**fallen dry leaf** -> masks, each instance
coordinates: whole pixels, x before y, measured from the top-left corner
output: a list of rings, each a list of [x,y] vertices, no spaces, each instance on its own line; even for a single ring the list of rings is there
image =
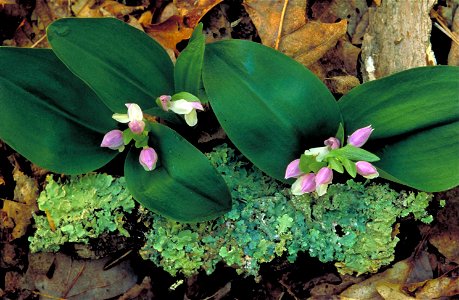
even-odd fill
[[[416,298],[414,298],[409,296],[402,292],[402,286],[403,285],[394,283],[382,282],[376,286],[376,289],[379,294],[383,299],[388,300],[412,300]]]
[[[365,300],[374,300],[383,299],[377,290],[377,286],[381,284],[391,283],[396,284],[401,284],[405,283],[407,277],[408,277],[411,270],[411,260],[407,259],[396,263],[389,269],[382,273],[379,273],[360,283],[353,285],[340,294],[340,296],[354,299]]]
[[[193,31],[193,28],[188,27],[183,24],[183,18],[179,16],[175,15],[165,21],[159,24],[149,25],[145,27],[145,32],[152,37],[164,47],[169,49],[176,50],[176,45],[181,41],[190,37]]]
[[[357,25],[360,21],[363,15],[367,12],[368,8],[366,0],[354,0],[350,1],[336,0],[330,1],[318,1],[313,4],[311,8],[314,20],[326,23],[334,23],[346,19],[348,22],[347,33],[351,36],[353,35],[356,29]]]
[[[10,200],[5,200],[4,203],[3,208],[1,209],[4,220],[0,225],[0,229],[12,229],[11,235],[8,238],[10,241],[21,237],[25,234],[28,227],[31,223],[32,213],[37,212],[38,208],[36,201],[38,196],[38,185],[37,181],[27,176],[18,169],[16,166],[13,171],[13,179],[15,180],[16,184],[14,191],[14,201]]]
[[[327,84],[332,93],[339,94],[346,94],[353,88],[359,85],[361,83],[360,82],[357,77],[349,75],[344,75],[342,76],[335,76],[328,78],[326,78],[328,83]]]
[[[438,278],[430,280],[425,281],[417,285],[419,286],[414,292],[416,299],[437,299],[443,297],[449,297],[459,295],[459,277],[455,277],[451,278],[444,276]]]
[[[453,262],[459,264],[459,230],[454,229],[452,230],[447,230],[438,232],[430,237],[429,241],[448,261]]]
[[[281,28],[281,37],[285,36],[299,29],[307,23],[306,10],[307,0],[294,0],[288,1],[282,24],[281,23],[282,16],[285,0],[267,0],[263,1],[255,0],[244,0],[243,5],[250,16],[257,29],[259,35],[263,44],[269,47],[275,47],[279,29]]]
[[[84,299],[106,299],[115,297],[123,293],[136,284],[137,277],[130,266],[129,261],[125,261],[104,272],[103,268],[109,258],[94,260],[74,260],[70,257],[60,253],[56,254],[48,253],[38,253],[36,254],[29,254],[29,267],[23,281],[23,288],[40,291],[36,294],[50,296],[55,298]]]
[[[448,57],[448,65],[459,66],[459,45],[454,42],[452,42],[450,51]],[[454,16],[452,20],[452,33],[459,37],[459,9],[456,8],[456,10]]]
[[[173,50],[177,55],[176,45],[183,40],[189,39],[195,27],[206,13],[216,5],[220,3],[223,0],[200,0],[196,1],[192,0],[175,0],[173,4],[175,5],[175,10],[173,7],[168,9],[168,11],[177,12],[177,14],[171,16],[164,21],[158,24],[143,24],[146,33],[155,39],[165,48]]]
[[[343,20],[337,23],[330,23],[309,22],[298,30],[286,36],[282,37],[279,47],[279,51],[280,51],[306,66],[308,66],[312,64],[322,57],[325,53],[334,47],[340,38],[346,34],[347,20]]]

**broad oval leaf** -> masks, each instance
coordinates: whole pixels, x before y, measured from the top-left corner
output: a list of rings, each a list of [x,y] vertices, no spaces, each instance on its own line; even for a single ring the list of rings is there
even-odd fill
[[[34,163],[42,167],[58,173],[75,174],[85,173],[96,169],[106,164],[116,155],[116,151],[105,149],[100,147],[103,136],[107,131],[116,128],[116,122],[111,119],[112,112],[104,105],[91,89],[69,71],[49,49],[27,49],[0,47],[0,138],[18,152]]]
[[[421,132],[399,142],[387,146],[378,154],[382,160],[374,163],[381,171],[380,175],[385,178],[417,189],[429,192],[437,192],[447,190],[459,185],[459,122],[455,122],[446,125],[440,126]]]
[[[159,160],[157,168],[150,172],[145,171],[139,163],[139,152],[136,148],[129,152],[125,165],[125,176],[128,188],[136,200],[148,209],[175,220],[185,222],[195,222],[209,220],[219,216],[231,209],[231,196],[224,180],[203,154],[173,130],[156,122],[151,126],[150,137],[150,146],[156,150]]]
[[[357,129],[371,124],[374,130],[370,139],[373,140],[390,137],[417,131],[434,126],[445,124],[459,120],[459,68],[448,66],[436,66],[434,67],[421,67],[408,70],[380,79],[368,82],[353,89],[338,101],[347,132],[352,132]]]
[[[160,95],[173,93],[173,65],[168,55],[160,45],[143,32],[114,18],[64,18],[56,21],[49,26],[47,30],[48,39],[56,55],[67,65],[70,70],[87,83],[113,112],[122,113],[126,110],[124,104],[131,102],[139,104],[145,110],[156,107],[155,100]],[[163,117],[166,113],[156,108],[156,113]]]
[[[336,101],[323,83],[312,73],[300,64],[280,53],[262,45],[242,40],[231,40],[214,43],[206,46],[203,70],[204,86],[215,114],[226,133],[239,150],[260,169],[276,179],[283,180],[286,166],[308,148],[320,146],[324,140],[335,134],[341,120],[340,114]]]
[[[342,98],[339,102],[346,128],[349,132],[371,124],[375,130],[372,134],[368,146],[387,145],[381,153],[377,153],[381,160],[375,164],[380,170],[381,177],[407,185],[424,191],[440,191],[459,185],[459,173],[457,169],[459,165],[458,152],[459,134],[454,135],[459,119],[459,67],[437,66],[417,68],[395,74],[385,78],[366,83],[354,89]]]

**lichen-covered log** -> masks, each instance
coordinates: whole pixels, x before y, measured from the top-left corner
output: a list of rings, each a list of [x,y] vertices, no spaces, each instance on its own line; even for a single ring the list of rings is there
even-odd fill
[[[370,8],[369,13],[369,25],[363,41],[362,50],[362,72],[364,81],[367,81],[383,77],[393,73],[416,67],[428,65],[430,60],[430,36],[432,24],[429,13],[436,0],[418,0],[414,1],[398,0],[383,0],[380,6]]]

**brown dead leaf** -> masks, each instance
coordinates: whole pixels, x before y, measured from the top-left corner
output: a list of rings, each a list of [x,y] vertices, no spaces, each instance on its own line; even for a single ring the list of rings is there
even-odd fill
[[[385,271],[385,272],[374,275],[368,279],[358,284],[353,285],[340,294],[341,296],[354,299],[365,300],[373,300],[383,299],[378,292],[377,287],[378,285],[390,283],[395,284],[404,284],[411,270],[411,260],[407,259],[396,263],[393,267]]]
[[[362,17],[368,9],[367,5],[366,0],[357,0],[349,1],[335,0],[330,1],[318,1],[313,4],[311,8],[314,20],[326,23],[333,23],[337,22],[341,20],[347,20],[348,22],[347,32],[351,37],[354,33],[357,25],[360,21]]]
[[[382,282],[375,287],[377,291],[383,299],[388,300],[410,300],[417,299],[412,297],[411,297],[402,292],[402,286],[403,285],[394,283]]]
[[[118,300],[122,300],[137,299],[137,298],[142,299],[153,299],[153,294],[151,290],[152,286],[151,285],[151,278],[147,276],[142,280],[141,284],[137,284],[132,287],[121,296],[120,296]],[[141,296],[146,296],[144,297],[139,297]]]
[[[441,254],[444,255],[447,260],[459,264],[459,230],[455,229],[453,230],[441,231],[435,234],[430,237],[429,242],[435,247],[436,247]]]
[[[282,28],[281,37],[289,34],[299,29],[307,23],[306,14],[306,7],[307,1],[303,0],[292,0],[288,1],[282,26],[280,24],[284,5],[286,0],[267,0],[263,1],[255,0],[244,0],[243,5],[250,16],[257,29],[259,35],[264,45],[274,48],[278,34],[279,29]]]
[[[176,45],[183,40],[190,38],[194,28],[205,14],[216,5],[220,3],[223,0],[200,0],[196,1],[192,0],[175,0],[173,4],[176,6],[167,10],[177,14],[171,16],[164,21],[158,24],[143,24],[146,33],[155,39],[165,48],[170,49],[177,53]]]
[[[353,88],[359,85],[361,83],[360,82],[357,77],[349,75],[345,75],[341,76],[334,76],[330,78],[326,78],[328,79],[328,83],[327,85],[333,93],[338,94],[346,94]]]
[[[179,16],[183,16],[183,22],[187,27],[194,28],[199,22],[204,15],[216,5],[223,1],[221,0],[174,0],[174,4],[176,5],[178,12]]]
[[[136,11],[140,10],[144,10],[146,7],[145,5],[135,6],[129,6],[125,5],[113,0],[106,0],[101,4],[100,8],[102,12],[105,16],[113,16],[119,18],[130,14]]]
[[[444,276],[438,278],[426,281],[421,283],[418,288],[414,292],[417,299],[437,299],[443,297],[449,297],[459,295],[459,277],[455,277],[451,278]]]
[[[33,213],[38,211],[38,207],[36,202],[38,195],[38,185],[37,181],[27,176],[16,167],[13,169],[13,179],[15,180],[16,184],[14,191],[14,201],[10,200],[5,200],[4,203],[3,208],[1,209],[4,220],[0,225],[0,229],[13,229],[9,238],[10,241],[23,236],[31,222],[32,214]]]
[[[329,23],[309,22],[298,30],[286,36],[282,37],[279,47],[279,51],[280,51],[306,66],[308,66],[312,64],[322,57],[325,53],[334,47],[340,38],[346,34],[347,20],[343,20],[337,23]]]
[[[16,1],[14,0],[0,0],[0,6],[7,5],[12,5],[16,4]]]
[[[74,260],[70,257],[62,254],[42,253],[36,254],[29,254],[29,267],[25,276],[22,288],[27,288],[33,290],[39,290],[38,294],[50,296],[55,298],[84,299],[105,299],[112,298],[125,292],[136,283],[137,277],[132,270],[129,261],[125,261],[104,272],[103,267],[110,258],[95,260]],[[51,277],[48,272],[52,267],[53,271]]]
[[[0,185],[5,185],[5,182],[3,176],[0,175]]]
[[[152,37],[157,41],[165,48],[175,50],[177,44],[181,41],[190,37],[193,31],[193,28],[188,27],[183,24],[183,18],[175,15],[171,17],[164,22],[159,24],[150,25],[145,28],[145,32]]]
[[[450,51],[448,57],[448,65],[459,66],[459,45],[453,42],[452,42]],[[454,16],[452,20],[452,33],[459,37],[459,10],[457,7]]]

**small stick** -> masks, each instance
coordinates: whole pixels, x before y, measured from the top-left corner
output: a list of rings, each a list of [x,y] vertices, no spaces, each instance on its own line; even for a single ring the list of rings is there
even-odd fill
[[[283,25],[285,15],[287,6],[288,4],[288,0],[285,0],[281,15],[280,22],[277,34],[277,36],[274,50],[278,50],[280,42]]]

